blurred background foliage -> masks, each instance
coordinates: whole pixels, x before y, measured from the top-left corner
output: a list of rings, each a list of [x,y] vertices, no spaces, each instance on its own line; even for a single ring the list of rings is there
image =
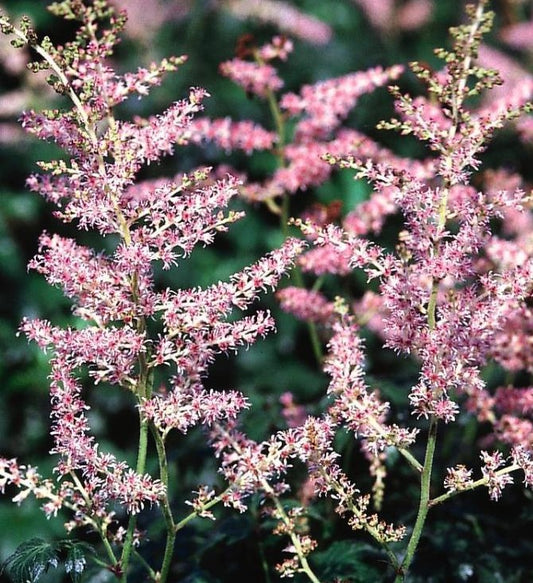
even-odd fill
[[[69,301],[37,275],[26,271],[26,264],[36,251],[38,236],[44,230],[69,234],[99,248],[103,245],[89,233],[78,233],[55,220],[47,203],[25,189],[24,180],[35,168],[35,161],[57,156],[56,147],[27,137],[13,124],[22,108],[47,106],[58,101],[19,64],[12,62],[11,48],[1,48],[0,149],[0,355],[0,455],[37,465],[45,476],[51,471],[48,407],[47,358],[16,332],[23,316],[46,318],[60,325],[73,324]],[[273,129],[266,103],[250,97],[218,73],[219,63],[233,57],[235,47],[242,34],[252,34],[260,45],[281,31],[275,25],[237,17],[230,2],[199,0],[137,2],[124,0],[118,4],[132,11],[127,33],[115,56],[115,65],[123,72],[169,55],[188,54],[188,62],[143,100],[130,99],[119,114],[126,116],[157,113],[186,94],[190,85],[207,88],[206,115],[251,120]],[[491,504],[484,490],[465,495],[431,514],[411,580],[415,582],[533,582],[533,508],[530,495],[517,486],[508,490],[499,504]],[[302,85],[372,67],[421,60],[434,64],[433,48],[447,44],[447,29],[461,17],[464,3],[458,0],[434,1],[432,15],[420,29],[401,29],[392,22],[379,29],[354,0],[297,0],[285,3],[331,27],[331,39],[321,45],[294,37],[295,51],[279,68],[287,91],[297,91]],[[312,413],[320,410],[328,381],[314,358],[305,325],[280,312],[272,295],[260,301],[275,313],[279,332],[236,356],[219,357],[212,367],[208,386],[240,389],[253,404],[242,421],[251,438],[261,439],[284,426],[279,399],[287,390]],[[260,515],[257,499],[246,516],[222,512],[215,523],[198,520],[178,535],[174,580],[191,582],[274,581],[276,576],[262,567],[280,561],[284,541],[272,536]],[[264,208],[236,201],[234,207],[246,210],[246,216],[211,247],[197,250],[175,270],[161,274],[160,284],[181,287],[206,285],[227,277],[282,242],[279,220]],[[321,544],[311,563],[325,581],[341,580],[356,582],[387,581],[390,577],[382,556],[364,535],[353,533],[336,517],[330,503],[322,503],[321,512],[310,516],[311,530]],[[101,446],[131,460],[134,450],[137,417],[128,398],[102,386],[91,393],[91,424]],[[216,483],[216,467],[200,430],[185,436],[175,436],[169,448],[178,509],[199,483]],[[230,155],[213,147],[180,148],[173,157],[147,170],[143,176],[168,176],[201,165],[230,164],[258,179],[273,171],[274,157],[267,153]],[[63,536],[61,519],[47,521],[31,499],[16,507],[3,496],[0,501],[0,561],[5,559],[19,543],[36,535],[50,539]],[[368,334],[368,372],[397,412],[405,411],[406,394],[417,372],[412,362],[395,360]],[[384,89],[363,98],[347,122],[403,155],[422,156],[419,145],[407,138],[376,132],[375,123],[391,115],[391,100]],[[412,523],[418,493],[409,470],[391,455],[383,515],[388,519]],[[442,430],[440,454],[441,468],[461,462],[474,467],[483,429],[465,414],[456,426]],[[324,186],[297,193],[290,201],[293,216],[314,202],[342,200],[345,213],[369,193],[365,186],[352,180],[349,172],[337,172]],[[50,16],[43,1],[4,0],[1,7],[13,17],[28,14],[41,34],[49,34],[54,42],[65,42],[73,32],[69,24]],[[529,174],[531,150],[525,151],[511,134],[502,134],[485,156],[489,165],[505,164]],[[363,491],[371,486],[365,461],[350,435],[338,438],[343,466]],[[498,17],[490,41],[498,47],[498,27],[507,23],[511,9],[517,18],[529,18],[526,6],[501,0],[493,5]],[[328,280],[325,287],[335,293],[361,294],[361,279],[356,275],[341,284]],[[161,552],[159,533],[150,526],[148,544],[155,556]],[[398,226],[393,220],[384,233],[386,243],[394,242]],[[512,53],[527,68],[532,55]],[[486,374],[490,383],[502,373],[493,369]],[[413,88],[413,78],[403,77],[402,86]],[[301,479],[301,470],[294,468],[295,484]],[[150,515],[143,516],[144,527],[149,528]],[[87,580],[105,581],[100,574]],[[47,580],[58,581],[57,572]]]

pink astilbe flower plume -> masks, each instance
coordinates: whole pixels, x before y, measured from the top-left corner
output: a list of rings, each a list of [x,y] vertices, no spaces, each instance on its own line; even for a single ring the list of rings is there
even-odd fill
[[[470,172],[478,166],[477,156],[495,130],[527,108],[531,92],[526,83],[520,91],[481,111],[467,112],[463,104],[467,94],[495,85],[494,73],[472,69],[478,79],[476,89],[471,89],[463,75],[470,76],[469,43],[479,43],[479,37],[466,35],[466,30],[457,34],[457,49],[469,63],[462,69],[449,66],[443,83],[426,68],[414,63],[413,70],[428,86],[433,100],[414,99],[400,93],[397,87],[391,88],[401,118],[379,125],[386,128],[414,134],[438,154],[437,171],[446,187],[434,186],[427,177],[415,178],[406,168],[398,169],[392,164],[328,155],[327,161],[356,169],[356,178],[370,181],[378,193],[385,190],[404,215],[406,229],[402,232],[398,258],[380,251],[365,238],[328,227],[317,230],[309,225],[303,227],[304,233],[313,238],[321,250],[312,250],[299,260],[304,268],[320,275],[326,265],[329,270],[342,259],[345,268],[335,267],[341,273],[353,267],[363,268],[370,277],[379,276],[385,312],[383,333],[386,347],[413,355],[421,362],[420,382],[412,390],[410,400],[417,415],[425,417],[435,416],[450,423],[457,415],[458,407],[449,396],[456,392],[472,393],[481,388],[480,368],[489,356],[495,340],[513,308],[518,306],[529,295],[531,260],[498,274],[487,274],[480,278],[480,286],[471,282],[477,272],[477,256],[490,237],[490,219],[503,216],[507,208],[523,208],[526,201],[523,191],[492,193],[489,197],[466,184]],[[488,24],[481,20],[477,27],[482,31]],[[322,262],[316,261],[315,256],[325,255]],[[444,58],[450,53],[438,51]]]
[[[131,121],[115,118],[114,107],[133,94],[144,95],[185,60],[173,58],[119,76],[108,62],[124,23],[124,15],[117,15],[104,3],[64,2],[53,5],[54,12],[81,23],[76,40],[56,48],[46,38],[40,43],[27,22],[19,30],[2,16],[2,30],[32,44],[44,61],[32,64],[34,69],[51,69],[51,85],[72,102],[71,110],[29,111],[22,116],[23,127],[39,139],[52,140],[67,153],[63,159],[40,163],[42,173],[31,176],[29,186],[57,206],[56,217],[113,238],[116,243],[100,254],[66,237],[44,233],[40,240],[39,251],[28,267],[44,275],[50,284],[60,287],[73,302],[73,311],[84,323],[66,330],[43,320],[25,318],[20,330],[51,355],[50,390],[53,446],[51,453],[57,456],[56,473],[69,486],[52,488],[29,469],[1,459],[0,487],[10,483],[47,500],[46,512],[54,515],[61,506],[73,510],[75,525],[88,524],[98,531],[108,548],[113,572],[126,572],[132,544],[136,543],[135,516],[145,505],[160,504],[166,517],[168,541],[175,539],[176,527],[169,516],[168,483],[164,445],[168,432],[175,428],[184,433],[197,424],[213,428],[218,423],[231,424],[248,402],[238,391],[205,389],[202,383],[214,356],[247,346],[274,329],[274,320],[268,311],[249,311],[260,294],[275,288],[306,243],[290,238],[279,248],[231,277],[228,282],[219,282],[204,289],[158,289],[154,280],[157,268],[169,269],[191,254],[195,247],[212,244],[215,235],[245,214],[225,210],[240,184],[232,175],[214,179],[206,167],[165,180],[138,181],[139,171],[191,141],[213,140],[223,147],[232,147],[234,129],[256,132],[251,142],[239,141],[240,148],[272,147],[273,135],[246,122],[234,128],[228,122],[192,122],[208,93],[192,87],[187,98],[174,103],[160,115]],[[135,469],[103,450],[91,434],[82,380],[85,370],[94,384],[121,387],[134,396],[139,417],[139,449]],[[121,557],[115,556],[108,543],[108,528],[118,502],[130,516],[127,528],[120,526],[113,540],[122,546]],[[157,479],[145,473],[149,426],[154,436],[160,464]],[[283,57],[290,47],[280,41],[263,58]],[[256,485],[251,476],[238,478],[242,488],[251,493]],[[169,382],[154,386],[154,371],[160,367]],[[169,543],[162,567],[168,572],[173,544]],[[227,477],[241,472],[224,462]],[[232,317],[235,310],[248,310],[242,317]]]
[[[254,46],[251,38],[246,37],[241,38],[237,50],[237,57],[229,61],[223,62],[219,67],[221,74],[227,77],[239,85],[248,93],[264,98],[270,93],[274,93],[283,87],[283,81],[278,75],[274,66],[269,63],[275,59],[286,60],[293,47],[291,41],[282,37],[275,37],[271,43],[259,48]],[[244,60],[250,56],[254,60]]]
[[[357,437],[361,439],[365,450],[375,454],[389,446],[406,447],[413,443],[418,430],[403,429],[395,425],[389,426],[385,422],[389,406],[380,400],[376,391],[371,391],[364,381],[364,357],[357,327],[350,321],[336,324],[333,328],[334,334],[329,343],[330,354],[323,369],[331,376],[328,392],[335,400],[329,411],[332,418],[352,430]]]
[[[274,132],[270,132],[258,125],[248,121],[232,121],[229,117],[221,119],[212,120],[206,117],[199,117],[191,121],[190,130],[191,134],[190,138],[190,142],[199,144],[212,142],[225,151],[242,150],[249,155],[255,150],[271,150],[276,142],[276,136]]]
[[[313,138],[326,136],[335,129],[354,107],[361,96],[371,92],[374,88],[382,86],[399,77],[403,70],[403,66],[394,66],[387,69],[380,67],[354,73],[338,78],[320,82],[316,84],[304,86],[298,95],[291,93],[285,94],[280,102],[281,107],[292,115],[305,114],[304,119],[298,123],[295,133],[299,141],[305,141]]]
[[[507,178],[506,188],[492,188],[486,193],[470,184],[471,175],[480,168],[480,157],[496,130],[529,110],[532,89],[529,77],[519,80],[502,97],[469,110],[466,99],[500,83],[497,73],[477,66],[475,60],[482,36],[490,27],[492,15],[484,10],[486,2],[467,8],[471,23],[451,30],[455,41],[453,51],[438,50],[436,54],[445,60],[445,70],[436,73],[415,62],[411,70],[427,85],[429,97],[411,98],[394,85],[391,89],[398,117],[378,127],[414,135],[432,151],[432,161],[425,166],[433,172],[413,172],[414,166],[399,165],[397,157],[359,156],[349,149],[341,155],[334,149],[322,157],[326,163],[355,170],[355,179],[368,181],[374,189],[373,202],[381,202],[385,213],[400,212],[404,221],[395,253],[370,238],[382,228],[378,222],[374,228],[371,213],[357,209],[339,225],[299,220],[293,221],[314,246],[298,260],[303,270],[322,277],[326,274],[348,275],[354,268],[364,271],[369,281],[377,279],[379,283],[380,334],[386,347],[411,358],[418,364],[418,378],[406,395],[413,415],[428,422],[426,451],[423,465],[409,451],[419,430],[387,423],[389,405],[365,381],[364,361],[358,327],[351,318],[347,304],[335,301],[338,321],[334,323],[324,370],[332,376],[329,392],[334,400],[326,415],[318,420],[309,419],[299,431],[312,437],[313,447],[299,441],[299,457],[311,464],[311,474],[319,490],[338,500],[351,499],[364,517],[368,500],[361,496],[334,464],[338,455],[331,444],[338,425],[351,429],[369,455],[377,479],[381,478],[379,453],[389,447],[395,447],[422,477],[420,507],[415,527],[398,572],[410,564],[428,508],[461,491],[487,485],[491,499],[498,500],[504,487],[514,481],[510,474],[521,467],[530,476],[526,454],[519,464],[498,453],[482,452],[481,480],[473,481],[471,471],[461,465],[449,470],[444,486],[449,492],[430,502],[431,472],[439,423],[451,424],[459,417],[463,405],[494,426],[493,438],[528,453],[531,449],[531,412],[528,406],[529,388],[517,392],[503,388],[491,397],[482,375],[483,367],[494,357],[521,365],[520,354],[529,355],[527,320],[516,327],[521,315],[527,314],[533,279],[533,260],[526,241],[501,241],[491,233],[495,220],[503,221],[503,229],[513,236],[531,224],[526,211],[531,203],[520,183]],[[379,534],[371,530],[377,519],[367,522],[356,513],[351,522],[379,539]],[[315,312],[287,305],[292,312],[316,322]],[[356,304],[357,320],[366,320]],[[327,299],[321,295],[320,302],[327,306]]]
[[[428,21],[432,14],[434,6],[433,0],[409,0],[405,2],[398,2],[394,0],[353,0],[361,9],[370,23],[380,31],[388,35],[394,33],[399,30],[412,31],[422,26]]]
[[[321,158],[329,152],[338,155],[350,152],[363,156],[375,156],[379,158],[389,158],[395,155],[358,131],[342,127],[343,122],[362,96],[398,78],[404,70],[403,66],[377,67],[304,86],[299,93],[286,93],[276,98],[283,85],[274,64],[276,59],[287,60],[293,47],[291,41],[283,37],[274,37],[271,42],[257,47],[252,38],[245,35],[236,48],[237,57],[220,65],[220,72],[239,85],[247,92],[268,100],[270,104],[276,101],[274,119],[276,131],[268,131],[250,122],[201,118],[192,122],[191,142],[200,144],[206,142],[216,144],[227,152],[242,150],[248,154],[256,150],[273,150],[284,162],[267,178],[261,182],[249,182],[243,172],[238,173],[244,182],[239,194],[250,201],[271,201],[287,193],[291,194],[323,184],[331,175],[332,167]],[[433,170],[430,163],[404,159],[402,163],[416,174],[425,176]],[[289,118],[294,126],[290,136],[284,126]],[[379,228],[378,218],[374,218],[374,228]]]
[[[224,5],[235,17],[242,19],[252,19],[264,23],[272,24],[278,27],[280,31],[314,44],[324,45],[329,41],[332,35],[332,30],[326,23],[309,15],[287,2],[276,0],[225,0]]]
[[[327,324],[331,322],[334,318],[334,304],[328,301],[324,295],[318,292],[294,286],[282,288],[276,295],[283,310],[294,315],[300,319],[312,322]]]

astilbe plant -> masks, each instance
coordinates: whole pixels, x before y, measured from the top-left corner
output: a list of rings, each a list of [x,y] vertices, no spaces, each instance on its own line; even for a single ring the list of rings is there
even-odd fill
[[[531,388],[502,387],[490,393],[482,377],[483,367],[492,359],[511,372],[530,369],[530,350],[532,267],[529,239],[531,197],[524,192],[521,179],[504,171],[474,176],[481,166],[480,158],[496,131],[529,110],[533,86],[531,76],[521,75],[490,100],[491,90],[502,82],[497,72],[476,64],[483,35],[490,31],[493,15],[482,1],[467,8],[468,23],[452,30],[453,49],[435,51],[444,62],[444,70],[434,71],[425,64],[412,63],[410,69],[427,88],[428,96],[411,97],[396,86],[390,87],[398,116],[378,127],[412,135],[427,145],[431,155],[424,161],[401,159],[357,131],[341,128],[341,123],[360,95],[400,75],[401,68],[376,69],[318,83],[277,99],[282,83],[271,63],[274,56],[285,60],[292,45],[282,37],[261,48],[241,43],[236,60],[222,64],[221,71],[250,92],[268,101],[274,119],[279,166],[272,177],[259,184],[246,181],[240,193],[251,201],[264,201],[286,221],[289,195],[325,183],[331,170],[326,165],[355,169],[355,177],[373,185],[371,198],[346,215],[339,226],[337,208],[314,207],[294,222],[315,246],[297,260],[302,270],[320,277],[311,290],[298,285],[277,292],[284,309],[311,323],[317,347],[316,325],[330,333],[324,369],[330,376],[330,408],[319,418],[310,417],[299,426],[286,416],[291,428],[276,437],[283,455],[306,462],[315,494],[330,496],[353,528],[366,530],[385,550],[399,583],[407,577],[430,509],[461,492],[485,486],[492,500],[500,499],[504,486],[513,483],[512,473],[522,469],[526,487],[533,484],[533,462],[531,458]],[[370,508],[370,496],[362,494],[338,465],[333,439],[347,428],[359,439],[374,479],[374,506],[381,507],[387,454],[397,449],[418,477],[421,497],[412,529],[385,523]],[[409,427],[388,422],[390,405],[382,400],[378,390],[365,382],[363,345],[359,337],[363,325],[368,324],[383,338],[385,347],[415,360],[420,376],[407,395],[415,424]],[[494,426],[486,445],[503,444],[510,446],[509,458],[498,449],[480,451],[480,478],[462,464],[448,468],[440,496],[435,494],[434,463],[439,425],[456,423],[463,410]],[[346,275],[361,268],[370,280],[378,280],[378,294],[372,291],[350,306],[343,300],[329,301],[319,290],[324,274]],[[315,582],[306,557],[316,545],[298,525],[294,508],[290,524],[284,521],[280,528],[293,538],[288,550],[295,555],[277,567],[285,577],[303,571]],[[217,133],[213,122],[201,121],[204,139],[213,139],[228,149],[264,149],[263,134],[256,133],[255,147],[229,138],[238,135],[238,124],[226,121],[226,133]],[[380,233],[388,215],[402,213],[404,224],[395,255],[371,239]],[[250,456],[258,445],[243,446],[242,437],[227,435],[227,461]],[[501,221],[504,235],[515,237],[510,241],[491,231],[496,221]],[[425,453],[420,461],[413,452],[424,436]],[[394,544],[408,536],[404,551],[397,555]],[[290,117],[295,118],[292,134],[285,128]]]
[[[496,131],[528,109],[533,90],[531,78],[521,79],[499,99],[468,109],[468,99],[500,83],[497,72],[479,67],[475,61],[483,34],[490,29],[492,17],[484,2],[467,8],[469,23],[452,30],[454,49],[435,51],[446,64],[438,73],[416,62],[410,68],[427,87],[429,96],[414,98],[391,86],[398,117],[379,126],[415,136],[432,150],[433,177],[422,178],[388,160],[364,159],[353,156],[326,155],[331,164],[354,169],[356,178],[369,181],[375,189],[374,203],[384,194],[392,209],[400,210],[405,221],[395,255],[363,236],[377,229],[362,213],[356,223],[345,218],[343,226],[296,221],[317,247],[299,259],[303,269],[318,275],[363,269],[370,280],[379,280],[379,295],[372,309],[381,317],[376,327],[384,340],[384,346],[415,359],[419,367],[419,379],[408,395],[413,416],[427,420],[423,431],[426,452],[420,462],[409,450],[420,431],[387,424],[388,403],[382,402],[377,391],[368,389],[363,380],[363,359],[357,333],[366,316],[362,308],[372,305],[367,301],[354,305],[354,313],[337,301],[338,320],[330,318],[336,304],[322,301],[322,316],[314,314],[315,320],[332,327],[326,370],[331,376],[330,392],[334,400],[326,418],[307,422],[303,429],[311,427],[313,438],[321,436],[320,448],[314,447],[312,456],[296,447],[298,457],[311,460],[311,470],[322,493],[331,493],[337,501],[339,513],[348,514],[353,528],[363,528],[385,547],[396,572],[396,582],[406,579],[430,508],[461,492],[485,485],[493,501],[499,499],[505,486],[513,482],[512,473],[521,468],[526,486],[533,485],[533,468],[528,399],[532,389],[501,388],[492,397],[481,378],[482,367],[492,358],[512,370],[527,368],[528,301],[532,287],[532,260],[519,240],[504,242],[490,232],[495,217],[509,223],[523,212],[526,225],[531,200],[515,181],[508,190],[489,188],[485,193],[472,186],[471,174],[480,168],[479,157]],[[338,478],[332,439],[336,428],[349,427],[361,441],[363,449],[378,466],[391,446],[399,451],[420,477],[419,509],[404,552],[398,559],[388,545],[403,533],[366,516],[367,499],[344,477]],[[478,414],[480,420],[494,423],[495,438],[512,445],[509,458],[499,450],[480,452],[481,476],[474,481],[471,470],[461,465],[448,469],[442,495],[434,495],[433,468],[439,425],[456,422],[462,406]],[[292,292],[284,289],[282,299],[294,311],[307,316],[290,297]],[[524,330],[522,341],[516,338],[517,330]]]
[[[57,217],[117,241],[107,255],[46,232],[30,265],[67,294],[82,325],[64,330],[46,321],[24,320],[21,331],[51,353],[52,453],[57,454],[56,480],[41,478],[35,469],[7,459],[0,462],[0,485],[18,487],[17,503],[31,493],[41,500],[49,517],[63,508],[73,512],[68,527],[89,526],[101,535],[107,568],[125,582],[132,558],[138,558],[154,582],[168,579],[176,533],[195,517],[214,518],[211,510],[218,502],[244,512],[250,495],[259,494],[274,533],[289,539],[288,558],[276,566],[282,577],[302,574],[315,583],[320,581],[311,555],[320,542],[312,537],[306,508],[319,496],[327,497],[353,530],[363,530],[375,540],[391,564],[388,574],[398,583],[408,577],[431,508],[463,492],[484,486],[495,501],[520,469],[527,487],[533,484],[530,423],[532,389],[507,386],[490,392],[482,378],[483,367],[492,359],[509,371],[530,370],[532,253],[528,240],[531,201],[518,177],[502,170],[476,177],[481,157],[495,131],[527,111],[533,91],[531,77],[520,78],[496,100],[468,101],[500,84],[498,73],[475,64],[483,35],[490,29],[492,17],[483,0],[467,9],[468,23],[452,30],[453,49],[436,51],[445,64],[440,72],[415,62],[410,67],[429,93],[415,98],[391,86],[397,116],[379,127],[414,136],[430,148],[426,160],[404,159],[343,122],[362,95],[398,79],[404,67],[375,68],[303,87],[299,93],[279,94],[284,84],[273,63],[288,58],[293,44],[282,36],[259,48],[248,38],[241,40],[236,59],[222,63],[220,72],[269,105],[275,128],[271,132],[252,122],[197,116],[206,93],[198,88],[159,116],[133,122],[118,120],[113,109],[132,94],[145,94],[183,59],[171,59],[132,74],[118,75],[107,64],[124,21],[102,2],[85,3],[72,0],[52,5],[54,13],[82,22],[75,41],[59,48],[37,37],[25,20],[18,27],[2,16],[2,28],[20,44],[29,44],[43,59],[33,67],[50,69],[50,83],[73,103],[70,111],[25,112],[22,125],[39,138],[53,140],[67,152],[67,159],[40,164],[44,173],[30,177],[29,186],[57,205]],[[298,255],[295,285],[277,293],[283,308],[308,321],[316,356],[330,378],[325,409],[310,417],[289,392],[282,396],[283,416],[289,427],[258,443],[242,433],[236,417],[249,403],[239,392],[206,390],[202,382],[215,355],[246,345],[273,329],[272,317],[263,311],[234,321],[227,318],[234,308],[247,309],[260,291],[274,287]],[[250,203],[265,203],[288,233],[290,197],[326,182],[336,167],[347,168],[374,187],[369,199],[342,216],[339,205],[313,206],[293,221],[313,247],[304,253],[304,241],[288,238],[282,247],[230,279],[205,289],[157,290],[153,269],[174,267],[199,244],[207,244],[240,215],[222,211],[237,192]],[[139,416],[138,458],[135,469],[102,450],[90,434],[80,376],[85,370],[94,382],[121,387],[134,397]],[[197,424],[205,426],[227,487],[220,492],[199,483],[189,516],[175,518],[169,495],[166,440],[172,429],[184,433]],[[245,172],[199,169],[169,180],[138,181],[139,170],[181,146],[214,142],[227,151],[271,150],[277,161],[276,171],[262,181],[250,181]],[[418,365],[418,380],[405,395],[413,423],[392,419],[391,408],[365,373],[365,349],[362,332],[368,325],[399,358],[409,357]],[[449,467],[442,485],[436,484],[434,463],[440,426],[453,426],[465,411],[494,428],[480,452],[480,468]],[[418,483],[419,499],[412,525],[393,524],[380,517],[390,452],[398,452]],[[142,558],[135,518],[144,506],[159,505],[168,535],[160,567],[149,567]],[[359,442],[375,486],[366,494],[343,467],[335,438],[348,430]],[[320,288],[326,275],[345,276],[362,269],[373,287],[360,300],[330,299]],[[376,241],[389,215],[400,213],[404,220],[395,253]],[[291,487],[288,470],[301,462],[309,470],[296,506],[285,502]],[[147,475],[148,440],[153,440],[160,470],[157,476]],[[307,290],[302,273],[317,276],[316,285]],[[323,359],[319,336],[327,337],[327,355]],[[492,233],[494,222],[501,221],[501,233]],[[44,565],[55,561],[46,548]],[[510,445],[507,455],[493,445]],[[118,504],[129,518],[114,514]]]
[[[72,104],[70,109],[24,112],[22,126],[41,140],[52,140],[65,151],[65,158],[39,164],[43,172],[29,178],[29,187],[57,206],[56,216],[66,222],[75,222],[80,230],[93,230],[111,241],[108,253],[99,253],[68,238],[44,233],[30,268],[42,273],[50,284],[59,286],[73,302],[80,326],[63,329],[43,320],[25,318],[20,330],[51,355],[50,392],[55,480],[42,478],[36,469],[11,459],[0,459],[0,488],[12,485],[20,490],[14,499],[18,503],[31,493],[41,501],[48,517],[65,508],[72,514],[67,529],[88,525],[99,534],[105,553],[102,563],[122,581],[127,580],[132,553],[139,542],[135,519],[145,506],[159,506],[166,528],[166,547],[159,566],[146,566],[150,579],[164,582],[168,577],[176,533],[196,516],[208,514],[208,508],[221,501],[241,508],[240,495],[233,487],[215,497],[201,491],[189,515],[177,521],[170,504],[165,440],[171,429],[185,433],[195,425],[230,424],[240,410],[249,406],[246,397],[234,390],[206,390],[201,383],[215,354],[244,347],[272,330],[275,322],[266,310],[228,320],[235,309],[246,310],[262,291],[275,286],[304,245],[296,238],[229,279],[204,289],[157,289],[154,278],[155,267],[174,268],[198,246],[211,244],[214,236],[239,218],[241,213],[223,211],[239,188],[236,178],[212,179],[209,170],[201,168],[166,180],[138,181],[139,170],[187,143],[191,135],[191,119],[201,108],[206,92],[197,88],[158,116],[130,121],[116,119],[115,108],[132,94],[145,95],[167,72],[175,71],[185,58],[172,58],[133,73],[117,74],[107,63],[126,19],[103,2],[67,1],[50,5],[52,13],[80,23],[75,41],[55,47],[47,37],[39,39],[26,19],[18,26],[2,15],[2,31],[13,37],[15,46],[29,45],[40,57],[31,68],[50,71],[49,83]],[[85,370],[95,385],[105,384],[128,391],[138,412],[139,429],[137,461],[134,468],[101,449],[90,432],[82,381]],[[150,438],[155,445],[159,466],[157,478],[147,474],[147,451]],[[32,580],[52,561],[34,565]],[[154,379],[162,369],[167,380],[156,386]],[[124,510],[116,516],[117,504]]]

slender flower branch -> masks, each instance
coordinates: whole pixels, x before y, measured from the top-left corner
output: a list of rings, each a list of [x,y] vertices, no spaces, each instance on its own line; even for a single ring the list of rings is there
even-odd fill
[[[435,498],[431,499],[428,503],[429,507],[432,507],[442,503],[458,495],[480,487],[487,486],[491,481],[492,477],[484,477],[464,485],[459,489],[450,491]],[[506,475],[521,469],[519,465],[514,463],[509,466],[496,471],[495,474],[498,477]]]
[[[207,515],[212,508],[221,502],[223,502],[231,491],[231,487],[228,487],[218,495],[213,497],[207,501],[199,504],[197,508],[192,512],[177,522],[175,526],[175,533],[179,532],[193,520],[203,515]]]

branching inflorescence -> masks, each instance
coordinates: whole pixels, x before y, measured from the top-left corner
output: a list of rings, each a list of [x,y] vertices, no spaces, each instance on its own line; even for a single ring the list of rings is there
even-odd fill
[[[170,511],[164,442],[171,428],[186,433],[191,426],[230,422],[248,402],[238,391],[205,391],[201,382],[214,355],[248,345],[275,328],[271,315],[264,311],[229,321],[228,316],[236,309],[245,310],[261,292],[274,287],[303,248],[303,241],[288,239],[283,246],[231,278],[205,289],[158,290],[154,284],[154,265],[169,269],[188,256],[198,244],[207,245],[241,214],[223,211],[239,188],[236,178],[211,179],[209,169],[201,169],[166,180],[137,182],[140,169],[186,144],[194,133],[192,117],[201,110],[206,92],[194,87],[187,98],[176,103],[159,116],[133,122],[116,119],[113,109],[132,94],[145,95],[167,72],[176,70],[184,58],[172,58],[132,74],[118,75],[107,63],[125,20],[104,3],[61,2],[51,6],[56,14],[82,23],[74,42],[55,48],[47,38],[39,40],[25,20],[18,28],[3,17],[2,28],[18,42],[30,44],[43,59],[32,67],[51,71],[49,82],[72,102],[71,110],[28,111],[22,116],[23,127],[41,139],[52,140],[65,150],[65,159],[40,164],[43,172],[29,178],[29,186],[57,205],[56,215],[64,221],[76,221],[80,229],[92,229],[118,242],[108,254],[98,253],[62,236],[45,234],[41,237],[39,253],[29,264],[74,301],[74,313],[81,319],[79,328],[62,329],[46,321],[25,319],[20,330],[51,354],[52,453],[58,456],[56,470],[61,482],[41,481],[33,470],[2,459],[1,484],[13,484],[45,500],[44,509],[50,516],[63,506],[73,511],[75,525],[90,524],[103,538],[114,572],[125,579],[135,534],[135,515],[146,505],[161,504],[168,527],[168,549],[156,580],[163,581],[168,574],[176,528]],[[133,394],[139,413],[139,452],[135,469],[100,449],[90,433],[80,379],[84,369],[94,381],[120,387]],[[124,506],[131,519],[118,551],[110,545],[118,539],[110,530],[115,500]],[[147,445],[150,429],[156,442],[161,471],[156,480],[145,473]],[[154,371],[161,366],[174,373],[167,386],[154,387]]]

